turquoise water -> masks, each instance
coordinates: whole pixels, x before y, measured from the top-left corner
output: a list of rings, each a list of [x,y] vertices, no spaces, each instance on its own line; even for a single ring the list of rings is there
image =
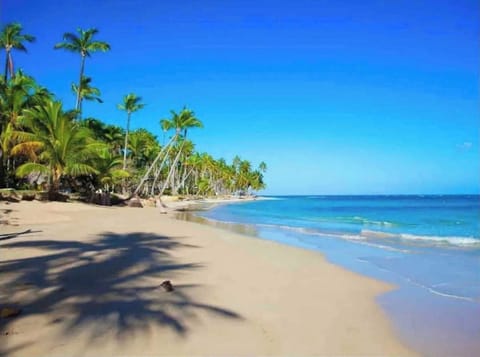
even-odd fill
[[[259,237],[323,252],[330,261],[362,274],[396,284],[400,289],[379,297],[378,301],[390,314],[402,338],[410,345],[426,355],[480,355],[480,195],[444,196],[297,196],[271,197],[266,200],[219,206],[199,214],[207,219],[237,224],[247,227],[246,231]]]

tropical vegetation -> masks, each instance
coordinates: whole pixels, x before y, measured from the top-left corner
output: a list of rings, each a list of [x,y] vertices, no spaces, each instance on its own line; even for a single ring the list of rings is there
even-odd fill
[[[5,52],[5,74],[0,79],[0,188],[24,188],[45,190],[53,200],[63,191],[91,194],[96,191],[124,193],[129,195],[152,196],[165,194],[207,196],[234,194],[246,194],[263,189],[266,166],[263,162],[256,167],[237,156],[229,163],[224,159],[216,159],[207,153],[196,151],[195,144],[188,135],[191,130],[203,128],[203,124],[192,109],[185,107],[178,111],[170,110],[170,117],[159,120],[159,128],[163,135],[161,143],[154,134],[143,128],[130,130],[132,114],[146,106],[141,97],[134,93],[127,94],[117,107],[126,113],[126,128],[108,124],[97,118],[82,118],[82,101],[102,102],[100,88],[92,86],[92,78],[85,74],[85,59],[97,51],[109,52],[110,46],[107,42],[95,40],[98,29],[77,29],[77,34],[68,32],[64,34],[63,41],[55,45],[54,49],[63,49],[80,54],[81,58],[79,80],[71,85],[75,100],[74,109],[70,110],[49,91],[21,70],[14,71],[12,50],[26,51],[26,44],[34,41],[36,37],[24,33],[21,24],[13,23],[5,25],[0,34],[0,46]]]

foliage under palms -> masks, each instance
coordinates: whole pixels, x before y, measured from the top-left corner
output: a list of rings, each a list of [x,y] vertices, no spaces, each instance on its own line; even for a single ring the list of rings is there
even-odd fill
[[[122,169],[122,160],[121,156],[113,154],[109,149],[99,150],[98,156],[92,161],[96,170],[96,177],[99,182],[105,191],[109,192],[115,185],[121,182],[121,180],[130,177],[129,173]]]
[[[100,144],[92,140],[91,131],[74,121],[75,112],[64,112],[61,102],[49,101],[42,105],[38,105],[30,109],[25,110],[21,120],[21,125],[25,129],[17,134],[22,141],[12,149],[13,153],[19,155],[23,154],[29,155],[30,161],[18,167],[15,173],[20,177],[24,177],[32,173],[39,173],[49,176],[49,191],[56,194],[60,187],[60,180],[66,175],[73,177],[77,176],[98,173],[97,169],[91,164],[91,160],[98,155]]]
[[[11,149],[17,142],[16,132],[18,128],[18,119],[24,110],[34,105],[39,104],[50,98],[51,94],[44,88],[39,86],[32,77],[24,75],[22,71],[18,71],[16,75],[10,80],[6,82],[0,77],[0,187],[5,186],[11,186],[13,177],[12,172],[15,168],[17,160],[11,157]]]
[[[138,129],[129,133],[129,143],[128,147],[131,154],[132,160],[136,169],[140,170],[148,166],[153,161],[160,150],[160,146],[155,136],[145,129]]]

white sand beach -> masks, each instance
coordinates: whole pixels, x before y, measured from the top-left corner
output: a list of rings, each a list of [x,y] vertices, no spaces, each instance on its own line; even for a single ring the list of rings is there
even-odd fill
[[[71,203],[20,202],[8,204],[0,203],[0,306],[17,306],[23,310],[18,317],[0,320],[0,353],[9,356],[33,356],[204,355],[291,355],[301,356],[324,355],[354,355],[403,356],[417,354],[398,340],[387,317],[375,302],[375,297],[395,287],[347,271],[327,262],[321,254],[249,237],[194,223],[175,220],[171,215],[161,215],[156,208],[113,208]],[[169,279],[175,288],[169,293],[159,285]]]

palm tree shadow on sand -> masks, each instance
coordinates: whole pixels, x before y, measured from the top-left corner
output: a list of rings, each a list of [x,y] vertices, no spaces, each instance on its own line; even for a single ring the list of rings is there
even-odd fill
[[[177,262],[171,255],[172,250],[183,247],[196,248],[193,246],[184,244],[165,236],[141,233],[124,234],[104,233],[95,240],[88,242],[44,240],[9,242],[2,242],[0,249],[38,248],[44,251],[47,255],[4,261],[0,261],[0,301],[17,304],[22,310],[22,314],[13,320],[1,319],[0,331],[5,334],[11,322],[34,315],[42,315],[48,313],[52,318],[49,324],[60,324],[63,334],[67,335],[89,330],[91,340],[113,333],[121,340],[127,335],[138,333],[147,333],[153,325],[159,325],[172,331],[179,336],[186,336],[194,320],[201,314],[213,314],[224,318],[242,320],[241,316],[230,310],[197,301],[193,295],[194,285],[175,285],[175,291],[168,293],[159,286],[163,280],[170,279],[175,283],[175,276],[184,272],[200,268],[199,264]],[[2,348],[0,345],[0,353],[9,353]]]

